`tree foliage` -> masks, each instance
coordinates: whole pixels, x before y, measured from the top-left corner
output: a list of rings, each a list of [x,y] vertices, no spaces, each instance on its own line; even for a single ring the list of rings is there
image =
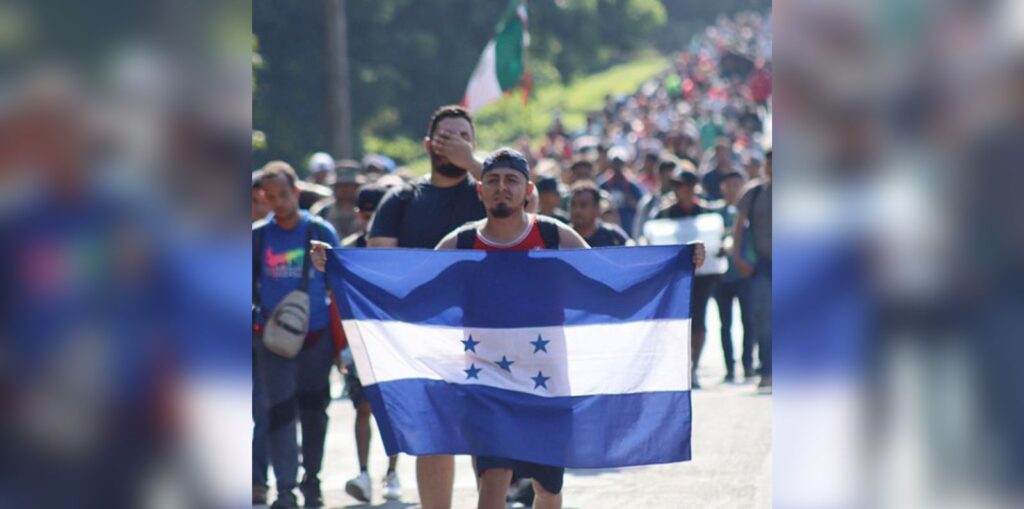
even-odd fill
[[[409,140],[423,137],[430,113],[440,105],[460,102],[469,76],[506,6],[505,0],[346,0],[354,139],[358,149],[397,146],[410,153]],[[255,163],[281,158],[299,165],[308,154],[328,147],[327,80],[325,61],[325,0],[260,0],[253,4],[253,30],[258,43],[262,67],[255,70],[254,128],[266,134],[266,149],[255,151]],[[527,62],[536,86],[557,81],[564,83],[629,59],[639,50],[653,47],[658,30],[669,21],[669,10],[660,0],[533,0],[528,3],[530,43]],[[729,5],[731,0],[715,0]]]

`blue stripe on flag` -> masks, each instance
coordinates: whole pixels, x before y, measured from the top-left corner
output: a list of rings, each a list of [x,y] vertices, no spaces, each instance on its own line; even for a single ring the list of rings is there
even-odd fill
[[[388,456],[402,452],[414,455],[465,454],[502,457],[548,465],[576,468],[603,468],[687,461],[691,458],[690,437],[691,416],[689,391],[655,392],[609,395],[546,398],[480,385],[462,385],[424,379],[406,379],[365,386],[365,393],[370,400]]]
[[[693,269],[691,245],[570,250],[494,252],[468,250],[437,251],[416,249],[334,249],[328,259],[328,281],[338,300],[342,318],[379,320],[438,325],[492,328],[513,328],[606,323],[658,319],[689,318],[689,299]]]

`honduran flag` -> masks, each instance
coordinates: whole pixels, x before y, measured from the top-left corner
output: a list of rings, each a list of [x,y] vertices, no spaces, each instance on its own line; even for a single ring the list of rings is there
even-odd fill
[[[417,249],[335,249],[328,258],[327,281],[336,296],[357,369],[388,454],[466,454],[503,457],[553,466],[595,468],[676,462],[690,459],[691,414],[690,395],[690,295],[693,270],[692,247],[676,245],[582,250],[503,252],[465,250],[437,251]]]

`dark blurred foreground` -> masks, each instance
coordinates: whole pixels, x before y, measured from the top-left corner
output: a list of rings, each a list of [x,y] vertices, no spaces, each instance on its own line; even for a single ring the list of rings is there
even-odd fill
[[[250,53],[248,2],[60,2],[0,3],[0,241],[4,255],[0,271],[0,373],[2,388],[0,507],[242,507],[249,497],[250,355],[248,192],[250,141]]]

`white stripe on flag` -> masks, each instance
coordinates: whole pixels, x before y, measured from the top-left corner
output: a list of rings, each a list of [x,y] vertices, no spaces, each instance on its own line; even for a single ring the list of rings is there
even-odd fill
[[[464,96],[465,106],[470,112],[474,112],[493,101],[501,98],[502,92],[497,76],[496,63],[495,40],[491,39],[488,43],[483,52],[477,65],[472,74]]]
[[[361,380],[364,385],[404,379],[430,379],[462,384],[479,384],[547,397],[690,390],[690,319],[675,319],[572,326],[504,329],[461,328],[412,324],[403,322],[370,320],[344,320],[343,324],[349,341]]]

